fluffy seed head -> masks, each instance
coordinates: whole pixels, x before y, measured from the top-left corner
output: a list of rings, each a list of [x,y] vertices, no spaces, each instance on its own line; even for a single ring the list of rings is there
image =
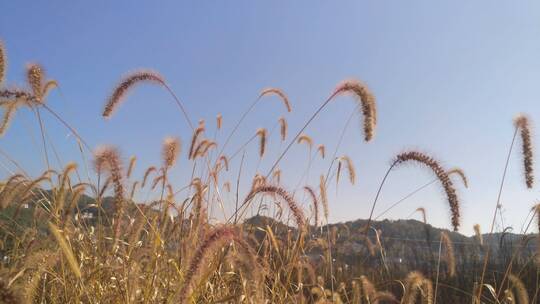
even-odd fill
[[[222,126],[222,115],[220,112],[218,115],[217,113],[216,120],[216,126],[218,130],[220,130]]]
[[[523,162],[525,179],[526,185],[528,189],[532,188],[534,182],[533,165],[533,151],[531,137],[531,130],[529,118],[525,114],[520,114],[514,119],[514,123],[516,130],[520,132],[522,147]]]
[[[332,97],[344,94],[349,94],[353,95],[359,104],[362,111],[364,122],[364,137],[365,141],[369,141],[373,138],[377,122],[377,116],[375,96],[371,93],[367,86],[361,82],[357,80],[346,80],[339,84],[333,93]]]
[[[455,231],[457,231],[459,227],[460,215],[459,201],[453,183],[446,172],[439,163],[439,162],[427,155],[416,151],[409,151],[398,154],[393,163],[393,166],[398,166],[410,162],[415,162],[427,167],[434,173],[444,188],[451,211],[451,220]]]
[[[143,189],[146,184],[148,178],[151,173],[156,171],[158,169],[156,168],[157,167],[151,166],[145,172],[141,186]]]
[[[267,132],[265,128],[259,128],[256,133],[256,134],[259,138],[260,142],[259,147],[259,154],[261,158],[263,157],[265,152],[266,142]]]
[[[176,162],[178,155],[180,152],[180,141],[178,138],[172,137],[166,137],[163,142],[162,149],[162,157],[165,169],[166,168],[171,168]]]
[[[319,144],[321,145],[318,145],[317,150],[318,153],[320,153],[322,159],[326,158],[325,157],[325,146],[323,144]]]
[[[475,232],[476,237],[480,245],[483,245],[483,237],[481,233],[481,229],[479,224],[475,224],[473,227]]]
[[[286,108],[288,112],[291,112],[292,110],[290,103],[288,98],[283,91],[277,88],[267,88],[262,91],[261,92],[259,98],[269,95],[275,95],[279,97],[282,101]]]
[[[356,174],[354,166],[351,159],[347,156],[343,156],[339,158],[339,159],[340,164],[342,161],[345,162],[346,166],[349,176],[350,183],[354,185],[355,183],[356,178]]]
[[[16,101],[14,101],[9,103],[4,107],[4,111],[0,125],[0,137],[4,135],[8,128],[17,110],[18,105]]]
[[[5,78],[5,76],[7,68],[7,64],[6,53],[5,48],[1,40],[0,43],[0,85],[2,84]]]
[[[464,172],[461,168],[453,168],[449,170],[448,170],[447,174],[450,176],[454,174],[458,175],[462,181],[465,188],[468,188],[468,180]]]
[[[55,80],[48,80],[44,85],[42,91],[43,98],[45,98],[52,89],[58,88],[58,82]]]
[[[196,147],[199,136],[204,132],[205,128],[204,123],[203,124],[199,124],[199,125],[195,130],[192,136],[192,138],[188,156],[189,159],[193,159],[194,157],[194,151]]]
[[[137,159],[136,156],[131,156],[129,162],[128,169],[126,175],[127,178],[131,178],[130,177],[132,173]]]
[[[511,288],[515,290],[515,294],[517,298],[517,303],[522,304],[520,303],[528,304],[529,302],[529,298],[526,286],[524,284],[521,280],[520,278],[513,274],[509,274],[508,277]]]
[[[279,119],[280,129],[281,140],[284,142],[287,136],[287,132],[288,126],[287,122],[284,117],[280,117]]]
[[[33,63],[27,65],[27,80],[37,101],[42,102],[42,91],[44,79],[44,70],[42,66],[38,64]]]
[[[119,84],[114,90],[112,94],[107,101],[104,108],[102,116],[109,119],[114,111],[125,98],[128,92],[134,87],[139,84],[146,83],[152,83],[160,85],[165,87],[165,82],[161,75],[155,72],[151,71],[137,71],[129,74],[121,80]]]
[[[311,149],[313,145],[313,141],[311,137],[305,134],[303,134],[298,137],[297,142],[299,144],[304,143],[308,145],[310,149]]]
[[[104,171],[108,172],[114,186],[115,200],[115,215],[114,232],[115,240],[118,236],[120,227],[119,221],[122,215],[124,202],[125,192],[122,171],[122,167],[120,155],[116,148],[109,146],[104,146],[97,148],[94,154],[94,164],[98,174]]]
[[[415,210],[419,212],[422,214],[422,217],[424,224],[427,224],[426,216],[426,212],[424,207],[420,207]]]
[[[425,278],[421,273],[417,271],[413,271],[408,274],[405,283],[405,290],[402,298],[402,302],[406,304],[412,304],[416,303],[416,299],[421,288],[423,282]]]

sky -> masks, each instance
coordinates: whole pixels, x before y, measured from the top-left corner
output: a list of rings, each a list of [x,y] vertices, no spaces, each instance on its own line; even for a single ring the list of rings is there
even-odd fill
[[[222,1],[0,1],[0,38],[6,47],[8,59],[7,85],[25,85],[25,64],[38,61],[46,68],[48,77],[56,79],[61,86],[48,97],[47,104],[69,122],[92,147],[107,143],[118,146],[126,160],[134,154],[138,159],[135,175],[140,177],[148,166],[160,163],[160,146],[164,136],[179,136],[183,143],[182,159],[171,173],[171,180],[179,188],[186,183],[192,170],[185,153],[192,133],[169,95],[161,88],[149,85],[136,88],[111,119],[106,122],[100,115],[106,100],[123,74],[142,68],[157,70],[184,103],[193,121],[205,119],[209,130],[215,130],[215,115],[223,114],[224,127],[215,135],[222,140],[264,87],[279,87],[289,96],[293,109],[289,114],[274,96],[261,101],[243,123],[225,153],[230,155],[261,127],[272,130],[281,115],[289,122],[289,141],[341,80],[353,78],[363,80],[376,96],[379,116],[375,139],[368,143],[362,141],[361,116],[354,116],[337,154],[351,157],[356,168],[357,182],[352,186],[344,179],[329,188],[330,223],[367,217],[378,186],[393,157],[404,150],[415,149],[431,154],[447,168],[461,167],[471,182],[467,189],[457,182],[462,212],[462,232],[469,235],[477,222],[485,232],[489,230],[504,166],[513,133],[512,118],[522,111],[533,120],[533,143],[537,138],[534,126],[538,120],[540,93],[537,83],[540,78],[540,3],[535,1]],[[32,111],[20,110],[0,144],[0,148],[35,177],[46,168],[38,125]],[[497,230],[509,225],[518,233],[537,197],[538,186],[530,190],[525,189],[519,143],[510,158],[508,173],[501,200],[503,223],[499,218]],[[302,145],[295,144],[280,165],[284,183],[291,188],[305,184],[317,187],[319,175],[327,171],[331,158],[321,159]],[[356,107],[352,98],[340,97],[327,106],[306,130],[316,144],[324,144],[330,153],[334,150],[345,123]],[[451,228],[448,207],[440,186],[435,183],[402,203],[382,218],[421,218],[414,210],[421,206],[426,208],[428,222],[439,227]],[[415,189],[434,179],[430,172],[418,166],[407,166],[392,172],[383,189],[375,215]],[[60,168],[69,161],[83,162],[73,137],[53,116],[43,113],[47,137],[53,167]],[[259,161],[256,141],[245,148],[246,158],[241,180],[246,186],[256,172],[267,173],[284,145],[275,130],[269,138],[267,155]],[[1,175],[6,176],[16,169],[4,156],[0,161]],[[223,177],[234,181],[238,173],[240,156],[231,162],[232,170]],[[294,195],[308,211],[310,202],[300,190]],[[232,204],[233,196],[227,196],[227,204]]]

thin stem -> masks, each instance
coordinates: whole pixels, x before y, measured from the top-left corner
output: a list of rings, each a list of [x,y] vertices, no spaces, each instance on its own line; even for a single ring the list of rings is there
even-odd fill
[[[437,300],[437,292],[439,279],[440,269],[441,254],[442,244],[442,237],[439,241],[438,261],[437,264],[437,271],[436,278],[434,296],[434,304],[436,304]]]
[[[394,161],[388,169],[385,174],[381,182],[377,192],[371,209],[369,218],[366,226],[364,231],[366,235],[370,227],[373,214],[378,199],[382,190],[382,188],[385,182],[391,171],[396,164],[398,162]]]
[[[497,212],[499,208],[500,201],[505,180],[510,158],[518,130],[517,126],[514,132],[507,156],[505,165],[500,185],[496,203],[495,210],[493,216],[490,232],[492,234],[494,230]],[[487,268],[487,264],[489,259],[490,249],[489,245],[486,249],[484,260],[483,267],[480,284],[479,289],[477,296],[478,301],[480,301],[481,296],[485,277],[485,273]]]

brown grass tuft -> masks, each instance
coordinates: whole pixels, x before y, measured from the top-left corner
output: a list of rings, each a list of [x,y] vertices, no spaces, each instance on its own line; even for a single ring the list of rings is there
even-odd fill
[[[531,131],[529,118],[523,114],[519,114],[514,120],[514,124],[517,130],[519,130],[522,143],[522,150],[524,170],[525,179],[527,188],[532,188],[534,182],[533,165],[533,151],[531,139]]]
[[[285,106],[288,112],[291,112],[292,110],[290,103],[288,98],[282,90],[277,88],[265,88],[260,94],[259,98],[269,95],[276,95],[281,99]]]
[[[438,179],[444,188],[451,211],[451,219],[454,231],[458,230],[460,223],[460,210],[459,201],[453,183],[446,172],[439,163],[439,162],[427,155],[416,151],[408,151],[402,153],[397,156],[394,162],[394,165],[401,165],[411,161],[419,163],[431,169]]]
[[[114,90],[112,94],[109,98],[106,103],[103,111],[102,116],[109,119],[114,111],[125,98],[128,92],[134,87],[139,84],[144,83],[152,83],[160,85],[165,87],[165,82],[161,75],[156,72],[152,71],[138,71],[129,74],[121,80],[119,84]]]
[[[364,137],[365,141],[369,141],[373,139],[377,121],[377,116],[375,96],[371,92],[366,85],[361,82],[357,80],[347,80],[338,85],[331,97],[337,96],[343,94],[352,94],[356,99],[359,103],[362,113],[364,120]]]
[[[421,294],[422,303],[431,304],[433,303],[433,288],[432,284],[430,280],[425,278],[420,272],[415,271],[408,273],[405,283],[405,290],[402,299],[403,304],[415,304],[419,293]]]

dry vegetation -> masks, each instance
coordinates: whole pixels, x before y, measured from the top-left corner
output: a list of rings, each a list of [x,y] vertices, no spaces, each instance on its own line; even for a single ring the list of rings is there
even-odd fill
[[[330,209],[328,187],[337,187],[344,169],[351,185],[357,182],[353,160],[348,156],[328,155],[324,144],[315,146],[314,139],[304,133],[307,127],[328,104],[343,94],[354,97],[365,142],[373,140],[378,121],[375,96],[361,81],[349,80],[342,82],[283,148],[274,162],[267,153],[269,132],[261,127],[235,154],[222,154],[244,119],[262,99],[279,98],[288,113],[292,111],[291,102],[282,89],[266,88],[240,117],[229,134],[221,135],[223,117],[218,113],[215,130],[208,130],[204,120],[194,127],[183,104],[159,73],[148,71],[134,72],[123,78],[105,103],[102,117],[110,119],[135,86],[149,84],[160,86],[169,93],[192,131],[182,154],[180,138],[167,136],[163,141],[161,165],[147,168],[140,179],[132,175],[138,161],[134,156],[126,163],[117,148],[106,145],[93,150],[68,122],[47,105],[47,94],[59,85],[47,78],[43,67],[37,64],[27,65],[27,85],[23,89],[6,85],[6,50],[0,43],[0,105],[3,110],[0,134],[4,134],[17,111],[25,109],[34,114],[41,127],[43,144],[46,148],[41,113],[48,112],[75,136],[82,155],[93,160],[93,172],[84,172],[86,165],[71,163],[60,169],[49,167],[38,177],[28,176],[22,169],[2,181],[0,191],[0,302],[5,303],[427,303],[539,303],[538,252],[525,251],[529,242],[539,242],[524,236],[517,246],[504,248],[503,233],[498,252],[475,225],[474,251],[468,252],[453,242],[457,234],[447,231],[434,236],[426,218],[426,207],[416,209],[422,214],[426,242],[413,251],[417,261],[406,259],[396,264],[395,259],[400,258],[391,245],[392,238],[384,238],[388,231],[373,219],[373,213],[387,176],[405,164],[414,163],[429,170],[446,194],[441,199],[449,207],[451,225],[456,232],[460,226],[460,203],[456,187],[468,186],[465,173],[459,168],[447,169],[431,156],[417,151],[406,151],[396,156],[381,182],[368,219],[359,227],[343,224],[327,225]],[[320,175],[320,184],[289,187],[281,184],[280,162],[294,144],[305,145],[310,152],[309,162],[329,160],[328,172],[310,173]],[[515,119],[515,131],[510,154],[515,140],[521,141],[526,186],[532,189],[534,180],[530,122],[525,115]],[[250,189],[240,189],[238,180],[222,180],[223,172],[237,171],[240,178],[244,160],[260,162],[263,157],[273,162],[270,171],[255,175]],[[243,155],[239,168],[229,168],[229,161],[257,138],[259,155]],[[169,178],[171,170],[183,170],[193,176],[187,185],[179,185]],[[247,221],[246,210],[256,206],[274,220]],[[282,117],[278,120],[281,142],[287,141],[287,121]],[[209,208],[223,210],[220,222],[209,220]],[[358,255],[344,247],[353,240],[362,245]],[[137,199],[142,188],[154,194],[151,201]],[[192,168],[177,168],[179,157],[188,158]],[[497,200],[490,232],[494,232],[499,204]],[[297,201],[295,192],[307,194],[307,203]],[[539,207],[532,209],[529,225],[538,217]],[[500,252],[509,253],[503,259]],[[225,198],[226,191],[234,194]]]

